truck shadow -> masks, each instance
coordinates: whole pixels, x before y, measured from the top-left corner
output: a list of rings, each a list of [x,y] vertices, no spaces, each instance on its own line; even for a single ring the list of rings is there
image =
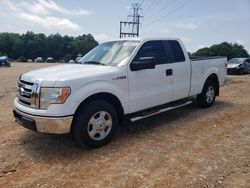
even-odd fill
[[[216,101],[213,107],[206,109],[202,109],[193,104],[177,109],[154,116],[148,118],[134,123],[129,123],[124,126],[120,128],[117,135],[111,143],[96,149],[81,148],[73,140],[70,135],[50,135],[46,134],[34,133],[28,130],[21,138],[21,148],[23,146],[29,157],[36,159],[37,158],[50,162],[62,161],[71,159],[75,161],[84,159],[87,160],[94,157],[110,155],[113,152],[118,152],[125,148],[128,148],[132,145],[138,141],[138,139],[142,139],[145,134],[149,135],[154,133],[154,129],[158,129],[164,127],[164,132],[171,128],[180,126],[182,127],[187,125],[184,123],[176,123],[179,125],[175,125],[175,122],[182,121],[193,121],[202,116],[207,116],[229,108],[233,107],[232,103],[221,101]],[[145,138],[145,145],[147,141],[147,138]]]
[[[179,120],[186,121],[192,121],[202,116],[207,116],[211,114],[212,113],[224,110],[224,109],[232,107],[233,105],[232,103],[221,101],[216,101],[212,107],[210,108],[201,108],[195,103],[193,103],[184,107],[179,108],[160,114],[142,120],[134,123],[129,124],[127,129],[126,130],[133,133],[134,132],[139,132],[141,131],[153,129],[162,126],[177,127],[173,124]],[[187,125],[183,124],[180,126],[185,126]]]

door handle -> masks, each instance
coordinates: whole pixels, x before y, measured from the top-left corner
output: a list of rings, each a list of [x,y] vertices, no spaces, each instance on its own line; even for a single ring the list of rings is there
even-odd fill
[[[173,75],[173,70],[171,69],[167,69],[166,72],[166,76],[170,76]]]

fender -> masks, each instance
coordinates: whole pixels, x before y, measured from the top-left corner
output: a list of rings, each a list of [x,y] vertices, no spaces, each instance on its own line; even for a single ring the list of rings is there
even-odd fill
[[[72,94],[71,99],[73,103],[72,102],[73,105],[71,110],[75,112],[78,107],[81,103],[83,101],[89,97],[95,94],[102,93],[109,93],[117,97],[122,105],[123,109],[125,114],[129,112],[129,102],[128,93],[127,93],[116,85],[106,81],[94,81],[85,85],[73,93]]]
[[[214,74],[219,78],[218,72],[219,72],[218,68],[216,67],[211,67],[207,70],[206,71],[203,78],[203,86],[210,75]]]
[[[215,66],[210,67],[205,65],[203,65],[199,68],[194,71],[198,71],[200,72],[198,77],[200,77],[200,79],[195,79],[195,83],[196,84],[192,83],[190,94],[189,96],[191,96],[196,95],[201,93],[205,83],[209,76],[213,74],[216,74],[218,78],[218,68]],[[191,76],[196,76],[194,75],[193,75]],[[195,68],[197,68],[196,66]],[[193,77],[192,79],[194,79]]]

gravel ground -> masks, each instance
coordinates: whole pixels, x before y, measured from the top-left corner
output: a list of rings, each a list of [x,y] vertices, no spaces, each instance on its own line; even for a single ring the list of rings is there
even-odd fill
[[[23,128],[13,121],[12,106],[15,95],[16,81],[21,73],[40,67],[51,66],[52,64],[13,63],[11,68],[0,68],[0,172],[0,187],[132,187],[234,187],[250,187],[250,75],[238,76],[230,76],[228,82],[221,90],[221,95],[217,98],[213,107],[208,109],[200,109],[194,104],[143,120],[126,126],[110,144],[94,150],[78,147],[69,135],[50,135],[35,133]]]

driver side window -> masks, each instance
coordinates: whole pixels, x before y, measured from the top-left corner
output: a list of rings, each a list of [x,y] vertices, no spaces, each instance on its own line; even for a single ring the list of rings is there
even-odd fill
[[[134,60],[135,61],[139,61],[140,58],[147,57],[153,57],[155,59],[156,65],[159,64],[163,64],[166,59],[166,55],[164,47],[162,41],[151,41],[144,43],[140,49],[139,50]]]

